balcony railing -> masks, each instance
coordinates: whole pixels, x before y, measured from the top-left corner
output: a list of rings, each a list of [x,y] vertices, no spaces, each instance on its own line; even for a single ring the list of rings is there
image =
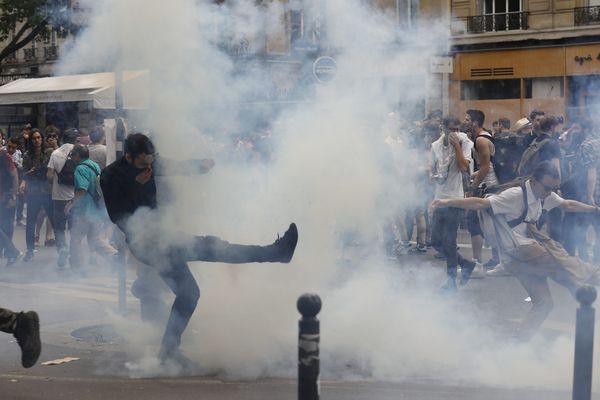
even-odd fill
[[[24,57],[25,61],[32,61],[37,59],[37,49],[31,48],[27,49],[24,49]]]
[[[467,33],[477,33],[492,32],[516,30],[524,30],[528,29],[528,12],[510,12],[506,13],[488,14],[467,17]]]
[[[600,6],[592,6],[590,7],[580,7],[574,8],[574,22],[575,26],[591,25],[596,24],[600,24]]]
[[[48,47],[44,47],[44,58],[47,60],[54,60],[58,58],[58,46],[46,46]]]

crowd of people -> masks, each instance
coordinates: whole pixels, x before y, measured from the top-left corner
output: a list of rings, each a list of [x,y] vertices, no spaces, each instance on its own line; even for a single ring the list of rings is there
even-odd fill
[[[522,325],[522,335],[527,338],[544,321],[553,306],[547,279],[553,279],[573,292],[585,284],[600,284],[600,271],[594,264],[600,262],[600,185],[600,140],[592,122],[584,118],[564,125],[562,119],[536,110],[512,124],[506,117],[492,123],[493,130],[485,129],[485,115],[481,110],[468,109],[462,121],[437,111],[431,113],[426,120],[403,127],[392,112],[379,150],[383,168],[392,179],[386,186],[385,202],[398,195],[393,187],[411,188],[412,200],[383,216],[382,233],[384,248],[388,255],[397,259],[407,254],[425,254],[431,246],[446,263],[447,279],[442,287],[445,292],[453,292],[473,278],[511,274],[515,276],[532,298],[532,308]],[[103,128],[61,130],[51,125],[42,130],[25,125],[19,134],[0,140],[0,253],[8,265],[34,260],[42,236],[44,245],[57,247],[57,268],[81,269],[86,262],[82,247],[86,237],[90,251],[115,265],[120,252],[108,236],[114,222],[134,258],[149,268],[139,276],[132,289],[141,302],[142,315],[160,302],[152,274],[163,280],[176,295],[162,342],[160,358],[180,360],[179,342],[199,299],[199,289],[186,263],[193,260],[233,263],[266,262],[290,262],[298,239],[297,227],[293,223],[284,236],[268,246],[231,244],[213,236],[178,235],[178,242],[156,245],[163,240],[146,232],[161,232],[164,227],[156,226],[141,230],[134,217],[140,208],[157,209],[155,175],[166,173],[206,173],[215,165],[213,160],[175,160],[159,159],[150,138],[140,133],[128,135],[124,145],[124,156],[108,166]],[[18,321],[39,331],[37,315],[0,310],[6,318],[0,329],[12,333],[19,332]],[[470,233],[472,253],[468,258],[457,249],[457,235],[462,226]],[[13,243],[14,225],[25,225],[26,250],[22,252]],[[492,247],[491,258],[483,262],[483,248],[486,242]],[[30,332],[27,341],[39,344],[39,338]],[[27,364],[35,357],[29,354]]]
[[[2,198],[0,205],[1,232],[0,237],[0,255],[5,258],[7,267],[13,264],[22,256],[23,263],[34,259],[37,249],[41,244],[40,239],[42,228],[46,227],[43,246],[55,246],[58,254],[57,265],[63,269],[69,261],[74,269],[81,265],[81,242],[86,236],[90,246],[97,254],[108,257],[114,256],[118,251],[108,243],[107,223],[103,222],[100,204],[94,204],[86,194],[95,190],[97,176],[106,164],[106,147],[103,143],[105,134],[101,127],[90,132],[86,130],[68,129],[61,133],[59,129],[51,125],[42,130],[25,125],[19,133],[8,138],[0,149],[1,168],[0,173],[0,194]],[[24,226],[26,247],[24,253],[13,244],[14,225]],[[66,241],[67,221],[71,230],[69,247]]]
[[[415,128],[388,130],[384,142],[391,148],[397,144],[417,150],[427,148],[420,170],[412,163],[413,180],[421,180],[416,196],[421,202],[416,211],[406,206],[392,214],[387,222],[386,249],[390,257],[397,258],[408,253],[423,253],[432,246],[446,262],[447,279],[441,289],[451,293],[475,277],[514,275],[532,298],[532,309],[523,322],[520,334],[524,337],[531,335],[544,320],[552,308],[552,300],[546,279],[550,278],[575,293],[581,286],[600,284],[600,209],[595,205],[600,203],[600,140],[592,122],[586,117],[563,126],[563,119],[535,110],[512,125],[506,117],[494,122],[492,131],[485,129],[485,115],[481,110],[469,109],[462,120],[435,111]],[[457,250],[457,234],[462,225],[471,236],[472,257],[466,257]],[[486,241],[492,248],[492,257],[484,263],[482,249]],[[416,246],[411,246],[412,227],[417,224]],[[393,157],[395,152],[389,151],[388,156]]]

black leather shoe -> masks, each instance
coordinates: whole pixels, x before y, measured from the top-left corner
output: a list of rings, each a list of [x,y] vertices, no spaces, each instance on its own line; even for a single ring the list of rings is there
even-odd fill
[[[298,239],[298,232],[297,227],[295,223],[291,223],[288,229],[283,236],[279,238],[271,245],[273,252],[273,259],[270,261],[274,262],[289,263],[291,260],[295,251]]]
[[[29,311],[18,314],[14,335],[22,351],[22,363],[23,367],[28,368],[32,367],[37,361],[41,352],[41,344],[39,330],[39,318],[37,313],[33,311]]]
[[[461,266],[461,275],[460,282],[461,286],[464,286],[468,282],[471,277],[471,275],[476,265],[476,263],[472,261],[469,261],[465,260]]]
[[[447,281],[441,286],[440,290],[444,293],[452,293],[457,291],[457,287],[455,277],[448,277]]]

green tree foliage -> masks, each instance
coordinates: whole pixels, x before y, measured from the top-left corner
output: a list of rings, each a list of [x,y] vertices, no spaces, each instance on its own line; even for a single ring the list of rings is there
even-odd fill
[[[65,35],[71,29],[70,22],[70,15],[69,0],[0,0],[0,41],[5,43],[4,47],[0,51],[0,62],[16,51],[22,48],[36,39],[48,37],[53,29]]]

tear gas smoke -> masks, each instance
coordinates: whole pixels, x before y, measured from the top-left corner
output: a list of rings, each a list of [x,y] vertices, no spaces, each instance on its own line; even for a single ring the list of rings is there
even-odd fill
[[[296,82],[298,73],[294,66],[276,71],[268,63],[246,62],[236,64],[218,43],[266,43],[264,38],[286,33],[282,27],[284,4],[270,1],[259,7],[252,2],[234,1],[222,6],[189,0],[162,2],[104,0],[91,2],[90,22],[62,61],[62,73],[140,69],[150,70],[148,126],[162,155],[180,159],[214,157],[218,165],[207,175],[169,179],[170,195],[159,217],[165,231],[183,230],[197,234],[215,234],[233,242],[267,244],[293,220],[299,225],[300,239],[292,265],[192,265],[203,295],[181,344],[187,355],[209,369],[231,378],[293,376],[296,364],[296,299],[302,292],[313,291],[322,295],[322,373],[333,377],[396,380],[422,378],[461,380],[496,385],[569,387],[571,376],[572,343],[570,339],[515,345],[502,343],[479,315],[468,297],[441,298],[435,293],[441,274],[416,266],[390,266],[378,252],[381,216],[417,202],[408,173],[397,183],[381,161],[379,152],[389,110],[416,120],[424,117],[414,112],[426,97],[427,57],[444,49],[445,22],[432,21],[419,31],[399,34],[393,18],[356,0],[329,0],[322,9],[327,42],[337,62],[338,75],[331,84],[318,86],[306,85],[300,102],[286,106],[255,102],[270,89],[267,82],[274,73],[281,82]],[[264,131],[261,120],[268,120],[273,146],[269,163],[248,163],[242,148],[233,157],[229,150],[232,133]],[[354,232],[362,246],[348,256],[340,244],[340,232]],[[132,376],[147,376],[157,373],[152,363],[140,362]],[[420,157],[406,146],[400,148],[402,158],[417,163]],[[131,352],[142,358],[148,349],[132,343]],[[402,172],[415,168],[407,163]]]

